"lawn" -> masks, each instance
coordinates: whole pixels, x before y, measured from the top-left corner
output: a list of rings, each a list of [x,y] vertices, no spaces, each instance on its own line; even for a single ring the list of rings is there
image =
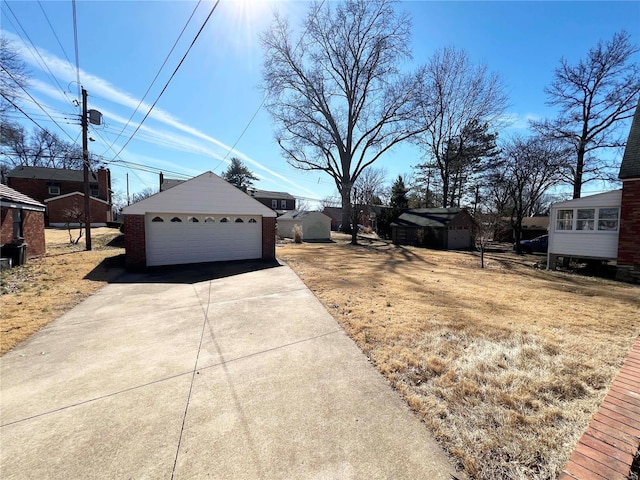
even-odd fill
[[[437,251],[395,246],[376,240],[361,240],[362,245],[350,246],[346,236],[336,236],[334,244],[287,244],[278,246],[277,255],[291,266],[417,414],[433,434],[470,477],[480,479],[555,479],[640,332],[640,287],[533,268],[541,256],[517,256],[511,253],[487,254],[485,270],[481,270],[478,254]],[[0,286],[2,297],[0,350],[2,354],[106,284],[123,271],[122,242],[116,229],[93,229],[93,252],[84,252],[84,243],[70,245],[66,230],[46,229],[47,255],[2,274]]]
[[[362,241],[366,244],[352,247],[344,236],[329,244],[289,244],[278,247],[277,256],[290,265],[422,420],[427,427],[472,479],[556,479],[640,331],[640,287],[604,280],[533,268],[540,256],[518,257],[511,253],[489,254],[483,271],[477,254],[398,247],[379,241]]]
[[[123,272],[123,243],[117,240],[121,233],[117,229],[107,228],[93,228],[92,233],[92,251],[85,251],[84,236],[77,245],[70,244],[67,229],[46,229],[45,233],[47,252],[45,256],[28,260],[27,264],[3,272],[0,276],[0,290],[2,306],[0,312],[0,355],[4,353],[105,285],[111,279]],[[78,229],[73,229],[73,236],[77,237]]]

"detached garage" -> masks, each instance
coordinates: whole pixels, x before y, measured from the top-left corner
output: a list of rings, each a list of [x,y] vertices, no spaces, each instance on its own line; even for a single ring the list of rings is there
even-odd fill
[[[250,259],[275,259],[275,237],[276,213],[248,195],[211,172],[206,172],[201,175],[123,209],[125,238],[126,262],[128,268]]]

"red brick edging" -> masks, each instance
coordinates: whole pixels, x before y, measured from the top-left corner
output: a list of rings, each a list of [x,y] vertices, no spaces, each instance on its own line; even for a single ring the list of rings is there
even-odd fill
[[[633,459],[640,445],[640,337],[629,353],[618,374],[611,385],[610,390],[582,436],[559,477],[559,480],[628,480]]]

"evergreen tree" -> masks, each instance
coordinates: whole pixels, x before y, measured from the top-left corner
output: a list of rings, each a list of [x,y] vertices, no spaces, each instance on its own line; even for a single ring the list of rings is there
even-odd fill
[[[252,186],[254,181],[258,180],[258,177],[253,174],[244,164],[242,161],[237,158],[233,157],[229,166],[222,175],[223,179],[240,189],[246,192],[247,188]]]

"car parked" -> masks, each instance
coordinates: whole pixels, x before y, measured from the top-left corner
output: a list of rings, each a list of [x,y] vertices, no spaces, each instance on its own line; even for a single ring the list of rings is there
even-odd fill
[[[528,254],[533,253],[547,253],[548,247],[548,235],[543,235],[533,239],[520,241],[521,251]],[[514,243],[514,249],[517,247]]]

